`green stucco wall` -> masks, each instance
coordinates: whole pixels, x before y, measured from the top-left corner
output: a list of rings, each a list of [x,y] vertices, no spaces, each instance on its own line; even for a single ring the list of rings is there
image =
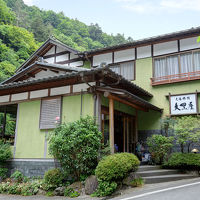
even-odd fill
[[[17,131],[17,140],[16,145],[15,158],[44,158],[45,152],[47,152],[45,158],[52,158],[48,153],[48,143],[45,149],[45,135],[47,131],[41,130],[39,128],[40,108],[41,100],[36,101],[32,101],[20,103],[19,104],[18,122]],[[63,97],[62,106],[62,122],[71,122],[80,119],[81,107],[81,95],[77,95],[75,96],[71,96]],[[93,116],[94,112],[93,96],[89,94],[84,94],[82,98],[82,116],[88,115]],[[52,130],[48,130],[49,133]]]
[[[34,101],[19,103],[18,123],[17,132],[17,138],[16,149],[15,158],[43,158],[44,156],[44,149],[45,135],[44,131],[40,131],[39,127],[40,107],[40,101],[38,101],[40,100]]]
[[[131,115],[135,115],[136,112],[134,108],[127,105],[121,103],[117,101],[114,101],[114,109],[120,111]],[[102,102],[101,102],[103,106],[104,106],[108,107],[109,105],[109,101],[107,97],[106,99],[103,95],[102,98]]]
[[[77,95],[75,96],[71,96],[63,97],[62,117],[62,121],[65,122],[71,122],[80,119],[81,109],[81,95]],[[89,94],[84,94],[82,98],[82,115],[83,117],[87,115],[93,116],[94,114],[94,105],[93,96]]]
[[[174,94],[194,93],[195,91],[200,89],[200,80],[190,81],[186,82],[182,82],[170,84],[151,86],[151,82],[150,78],[152,78],[152,71],[153,67],[152,58],[147,58],[143,59],[140,59],[136,60],[136,80],[133,82],[136,84],[149,92],[154,96],[149,102],[159,107],[164,109],[163,112],[163,116],[168,115],[169,115],[169,101],[166,97],[169,93]],[[138,127],[139,125],[139,130],[149,130],[158,129],[160,128],[160,124],[159,122],[160,118],[158,113],[151,111],[149,113],[139,112],[139,122]],[[200,96],[198,96],[198,100],[200,103]]]

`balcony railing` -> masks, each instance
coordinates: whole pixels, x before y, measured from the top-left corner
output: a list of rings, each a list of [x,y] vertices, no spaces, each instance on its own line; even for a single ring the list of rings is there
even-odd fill
[[[178,74],[165,76],[159,77],[151,78],[151,84],[154,85],[158,85],[172,83],[180,82],[184,81],[195,80],[200,79],[200,71],[194,71],[196,72],[191,72]]]

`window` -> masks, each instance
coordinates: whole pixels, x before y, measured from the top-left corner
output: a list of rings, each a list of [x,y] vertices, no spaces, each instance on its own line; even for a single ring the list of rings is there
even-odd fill
[[[154,60],[154,76],[152,79],[152,83],[157,82],[167,83],[172,80],[174,82],[176,82],[175,79],[180,80],[184,80],[192,78],[190,77],[194,77],[198,76],[200,79],[200,51],[189,51],[191,52],[182,53],[174,55],[167,56],[156,58]],[[195,73],[193,72],[198,72],[199,70],[199,73]]]
[[[135,79],[134,68],[135,68],[134,63],[132,60],[131,62],[127,62],[114,65],[112,65],[110,66],[111,70],[112,70],[120,75],[121,75],[128,80],[130,80],[130,81]]]
[[[60,123],[61,111],[61,98],[54,98],[52,99],[45,99],[41,101],[40,121],[40,129],[50,129],[55,128],[58,123]]]

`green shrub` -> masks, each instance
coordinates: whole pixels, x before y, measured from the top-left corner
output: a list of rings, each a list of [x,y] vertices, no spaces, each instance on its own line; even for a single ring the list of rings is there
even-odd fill
[[[5,194],[10,194],[21,195],[25,196],[36,195],[38,192],[40,187],[40,183],[36,182],[21,183],[13,182],[15,183],[9,182],[4,182],[0,184],[0,193]]]
[[[50,197],[54,196],[54,191],[47,191],[46,194],[46,196]]]
[[[11,158],[12,156],[12,154],[11,149],[9,144],[5,143],[2,141],[0,141],[0,163],[7,161],[6,160]]]
[[[3,179],[5,179],[7,175],[8,169],[6,168],[0,168],[0,177]]]
[[[11,176],[12,179],[16,182],[21,183],[24,179],[24,175],[22,174],[23,173],[18,170],[16,170]]]
[[[71,188],[66,188],[64,192],[64,196],[66,196],[72,198],[80,196],[80,193]]]
[[[46,190],[47,188],[47,190],[52,189],[54,189],[62,184],[63,178],[63,177],[62,173],[60,169],[56,168],[57,169],[52,169],[47,171],[44,176],[44,182],[47,186]]]
[[[164,159],[169,152],[171,148],[173,145],[172,143],[174,139],[173,137],[168,137],[160,135],[152,135],[152,136],[147,138],[147,144],[149,148],[150,154],[151,152],[153,162],[155,162],[157,164],[162,164],[164,160]]]
[[[180,145],[181,149],[181,152],[184,153],[185,146],[187,146],[187,151],[189,154],[191,145],[195,143],[198,144],[199,144],[200,138],[200,117],[194,116],[182,116],[184,117],[180,117],[176,118],[175,122],[174,130],[176,141],[176,143]]]
[[[200,154],[188,153],[172,153],[167,162],[164,163],[163,167],[166,168],[171,168],[185,170],[195,170],[200,171]]]
[[[66,124],[62,124],[54,130],[51,136],[49,141],[50,145],[49,146],[49,150],[52,155],[59,160],[64,171],[69,173],[69,174],[73,175],[76,180],[80,180],[80,175],[83,174],[87,175],[91,175],[93,171],[97,165],[97,159],[99,154],[99,150],[101,146],[101,140],[102,136],[97,127],[94,119],[90,117],[86,117],[74,122]]]
[[[132,187],[136,187],[144,185],[144,180],[140,177],[141,178],[137,178],[132,181],[131,184]]]
[[[97,178],[103,181],[115,181],[123,179],[128,173],[132,171],[136,171],[140,162],[136,156],[130,153],[119,153],[111,155],[103,158],[99,163],[95,171]]]
[[[114,182],[110,182],[98,180],[98,187],[96,191],[94,191],[96,192],[92,194],[92,196],[96,196],[99,197],[111,195],[116,189],[117,187],[117,183],[113,181]]]

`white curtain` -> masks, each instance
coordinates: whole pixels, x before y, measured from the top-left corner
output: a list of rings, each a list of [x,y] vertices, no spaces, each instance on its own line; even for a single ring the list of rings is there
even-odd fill
[[[128,62],[120,64],[121,70],[121,75],[125,77],[126,79],[130,80],[134,80],[134,62]]]
[[[188,53],[180,55],[181,72],[181,73],[185,73],[194,71],[193,66],[192,57],[192,53]]]
[[[120,74],[120,65],[114,65],[116,66],[111,66],[110,69],[115,72],[115,73]]]
[[[179,74],[179,66],[178,61],[178,57],[177,55],[175,56],[171,56],[167,57],[167,75],[172,75]]]
[[[200,52],[198,51],[199,52],[194,52],[193,56],[195,57],[193,57],[194,61],[194,71],[200,71]]]
[[[157,58],[159,59],[155,59],[154,62],[154,75],[155,79],[156,77],[160,77],[168,75],[167,72],[166,62],[166,58]]]

